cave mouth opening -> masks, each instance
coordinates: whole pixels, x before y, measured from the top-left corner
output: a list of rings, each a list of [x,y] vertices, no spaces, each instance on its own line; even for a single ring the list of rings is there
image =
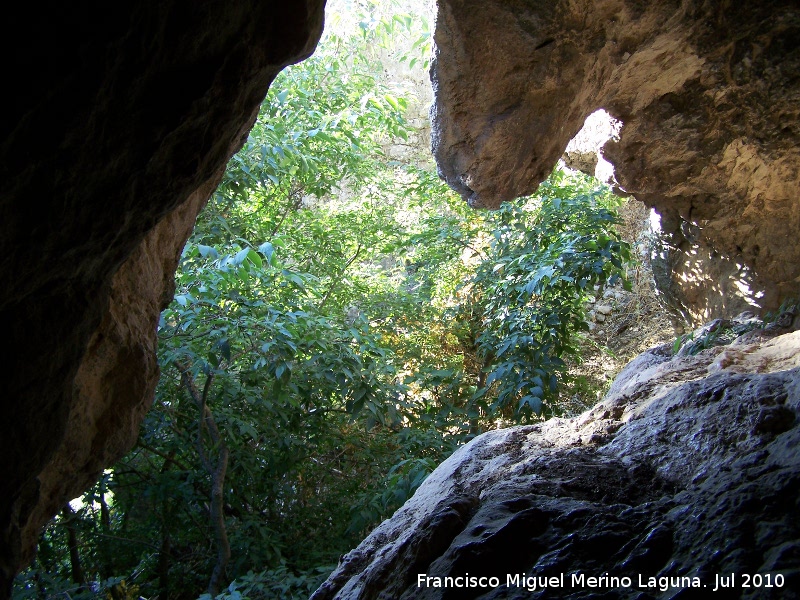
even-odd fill
[[[313,9],[301,2],[285,5],[279,15],[293,17],[258,32],[260,20],[274,24],[272,3],[262,3],[217,15],[212,5],[185,20],[167,1],[152,12],[138,7],[116,19],[127,8],[96,15],[108,28],[86,17],[86,11],[63,11],[43,31],[59,31],[51,36],[25,29],[28,24],[41,29],[41,19],[20,20],[5,39],[22,60],[11,70],[33,80],[21,97],[20,110],[3,129],[12,135],[2,146],[4,168],[24,170],[18,179],[4,177],[3,212],[8,234],[3,236],[3,280],[8,284],[4,312],[14,340],[21,340],[7,395],[11,404],[0,445],[5,461],[3,479],[13,491],[2,500],[2,539],[0,543],[1,596],[19,565],[30,559],[43,522],[63,507],[64,498],[86,487],[104,468],[124,452],[132,442],[158,375],[152,352],[155,317],[163,295],[170,295],[171,276],[180,251],[166,241],[186,238],[197,208],[208,195],[216,166],[204,158],[226,156],[241,139],[243,119],[256,108],[251,101],[281,67],[264,61],[287,64],[309,53],[318,32]],[[737,237],[727,248],[731,256],[744,255],[769,282],[781,281],[782,292],[796,288],[792,238],[796,223],[794,143],[791,126],[781,125],[779,143],[774,145],[764,124],[789,111],[796,89],[785,74],[797,72],[795,46],[777,43],[795,30],[796,8],[787,3],[777,19],[770,13],[775,7],[750,5],[726,15],[724,33],[714,29],[715,18],[704,22],[711,35],[696,45],[673,36],[697,30],[692,23],[665,32],[681,51],[667,66],[673,76],[682,68],[688,74],[700,73],[700,79],[651,78],[672,90],[658,108],[667,117],[644,125],[691,124],[686,130],[672,130],[670,138],[696,140],[695,133],[703,131],[703,113],[721,116],[722,137],[715,136],[712,147],[722,153],[727,165],[707,163],[703,153],[685,174],[713,173],[716,167],[753,189],[733,189],[710,179],[693,181],[694,189],[710,189],[728,195],[735,219],[716,223],[716,242],[724,251],[726,238]],[[178,453],[192,448],[195,437],[184,445],[150,453],[142,446],[130,467],[145,466],[163,476],[163,487],[127,497],[136,510],[157,498],[163,511],[152,511],[161,527],[147,546],[147,536],[127,537],[108,554],[116,557],[149,547],[150,554],[138,558],[147,568],[162,554],[200,556],[185,549],[193,545],[170,534],[181,531],[187,515],[170,512],[170,502],[194,493],[202,477],[192,477]],[[236,285],[252,285],[265,294],[273,285],[300,298],[315,284],[294,270],[296,256],[276,240],[260,238],[254,247],[239,247],[224,266]],[[237,356],[236,347],[222,329],[231,325],[220,321],[200,357],[205,367],[188,374],[201,380]],[[98,489],[94,500],[72,508],[76,512],[93,512],[95,532],[109,540],[118,523],[104,518],[123,502],[123,486],[115,497]],[[411,261],[369,261],[376,272],[397,270],[416,284],[425,278],[426,256],[436,245],[423,241]],[[225,72],[194,80],[209,83],[216,117],[206,121],[207,97],[194,102],[187,96],[203,91],[194,85],[180,86],[174,76],[184,71],[193,74],[224,63]],[[663,224],[679,247],[697,232],[714,233],[709,223],[679,219],[665,211]],[[313,405],[314,397],[299,403],[307,422],[298,424],[287,411],[270,414],[266,422],[278,424],[285,435],[293,427],[307,426],[323,412]],[[254,501],[221,506],[224,517],[257,510],[283,517],[293,506],[284,496],[266,509]],[[70,545],[69,523],[79,535],[92,529],[65,510],[61,540],[45,531],[41,548]],[[704,271],[709,287],[698,287],[696,297],[727,293],[718,283],[729,280],[726,270],[709,277],[705,264],[683,263],[687,275]],[[206,240],[198,240],[182,258],[198,266],[227,257]],[[288,355],[290,359],[270,362],[281,385],[268,387],[277,399],[297,372],[296,355]],[[349,303],[337,316],[356,333],[333,340],[337,343],[366,337],[358,328],[365,307]],[[359,437],[354,434],[334,449],[313,458],[337,457],[339,473],[355,473],[358,467],[355,454],[337,454]],[[425,461],[410,461],[393,473],[408,491],[430,468]],[[231,412],[219,421],[253,447],[265,443]],[[279,322],[289,337],[275,327],[275,345],[257,348],[262,353],[291,349],[287,341],[295,342],[297,323]],[[304,490],[306,503],[331,487],[322,470]],[[736,93],[751,94],[756,103],[731,101],[730,79],[718,79],[714,73],[729,74],[742,84]],[[197,430],[211,453],[223,449],[201,416]],[[204,403],[224,407],[237,400],[236,394],[221,394],[211,386]],[[286,462],[305,458],[304,447],[292,444],[292,435],[283,436]],[[215,288],[207,286],[190,298],[180,289],[178,305],[187,310]],[[667,21],[637,18],[626,35],[630,52],[637,55],[636,25]],[[760,99],[761,73],[774,78],[768,107]],[[328,285],[317,298],[328,307],[337,306],[338,288]],[[230,311],[254,308],[231,292],[222,304]],[[211,512],[206,490],[188,503],[200,514]],[[427,373],[438,385],[429,400],[446,393],[441,367]],[[171,383],[185,392],[182,403],[193,399],[176,364]],[[143,230],[174,208],[176,212],[142,242]],[[292,491],[303,488],[305,478],[276,477]],[[727,36],[732,32],[753,44],[737,44],[736,53],[729,52]],[[183,408],[177,399],[161,415],[165,424]],[[329,520],[300,532],[312,540],[319,530],[331,529]],[[362,262],[367,249],[342,255],[351,266]],[[382,247],[392,232],[382,228],[369,247]],[[535,50],[547,53],[558,46],[548,34]],[[76,578],[65,559],[58,562],[63,581]],[[162,573],[178,587],[182,573],[167,568]],[[262,286],[258,270],[275,268],[274,277]],[[233,61],[218,60],[230,50],[243,61],[240,70]],[[185,160],[201,140],[203,160]],[[281,462],[264,460],[255,469],[262,474]],[[750,284],[738,287],[742,295],[762,293]],[[437,439],[417,439],[420,448],[436,447]],[[669,160],[687,156],[679,149],[668,148]],[[361,98],[351,99],[354,107],[377,109],[369,100],[361,107]],[[273,396],[262,393],[252,404],[269,404]],[[300,209],[312,210],[308,195],[300,198]],[[220,275],[221,290],[227,294],[233,286]],[[380,300],[389,305],[399,296],[387,292]],[[768,416],[758,428],[776,427],[776,421]],[[383,95],[373,99],[385,108],[393,104]],[[345,419],[340,431],[353,434],[352,423]],[[238,382],[244,391],[251,382],[245,373]],[[642,40],[665,40],[648,30]],[[710,244],[707,258],[716,259],[720,253]],[[758,143],[748,141],[749,131],[758,131]],[[777,427],[788,422],[787,414],[778,415]],[[347,221],[344,209],[331,217]],[[232,91],[231,81],[242,82],[243,88]],[[732,265],[741,270],[746,262],[736,259]],[[756,300],[768,307],[775,297]],[[320,254],[330,255],[330,248],[319,245]],[[132,28],[157,25],[144,33]],[[309,247],[317,239],[309,227]],[[250,521],[237,529],[239,535],[250,527]],[[46,561],[47,551],[41,551],[36,561]],[[59,142],[47,146],[41,140],[53,138]],[[185,354],[172,357],[185,366]],[[427,319],[428,330],[436,327],[435,319]],[[307,170],[317,167],[313,153]],[[222,223],[214,235],[226,236]],[[693,247],[684,255],[701,256]],[[176,209],[177,204],[189,196],[191,201]],[[736,223],[739,217],[751,219],[752,223]],[[633,12],[640,16],[647,12],[640,6]],[[737,201],[742,198],[753,200],[749,206]],[[316,321],[317,331],[324,330],[323,321]],[[186,116],[176,131],[170,127]],[[111,277],[127,255],[130,259]],[[665,182],[673,170],[663,169]],[[314,136],[331,134],[320,128]],[[427,316],[422,307],[414,317]],[[196,390],[202,400],[206,387]],[[247,56],[247,47],[260,49]],[[307,319],[295,310],[294,319]],[[366,189],[365,198],[378,190]],[[686,144],[705,150],[704,144]],[[369,19],[362,30],[371,31]],[[769,49],[762,42],[773,39]],[[687,112],[692,118],[677,118]]]
[[[64,586],[76,585],[77,572],[95,583],[104,568],[129,566],[126,585],[140,585],[140,590],[205,585],[202,577],[215,577],[214,588],[222,582],[219,548],[231,572],[263,571],[263,565],[277,565],[252,585],[303,575],[293,585],[310,587],[320,576],[317,567],[359,542],[367,528],[390,514],[457,445],[484,430],[513,422],[513,405],[497,418],[487,418],[488,403],[474,397],[488,376],[467,332],[442,326],[449,312],[464,309],[467,290],[459,286],[490,256],[494,229],[504,217],[471,211],[439,180],[429,155],[428,84],[420,85],[426,60],[409,54],[425,52],[431,35],[405,13],[396,18],[351,21],[364,49],[335,56],[324,51],[277,77],[243,150],[234,158],[178,260],[174,300],[160,318],[162,379],[134,450],[104,474],[82,501],[64,507],[38,543],[43,549],[23,585],[36,586],[35,572],[56,575]],[[398,62],[377,76],[364,71],[389,52],[383,45],[392,29],[414,33]],[[204,562],[184,569],[183,552],[209,541],[228,539],[217,547],[205,546]],[[594,402],[610,371],[604,367],[601,384],[583,379],[580,390]],[[530,394],[517,394],[532,411],[539,407],[535,381]],[[263,547],[250,539],[265,521],[268,526]],[[387,352],[388,339],[396,362],[388,366],[375,358]],[[410,421],[437,425],[410,434]],[[411,72],[410,84],[404,92],[397,76]],[[89,543],[98,553],[87,555],[78,547]],[[575,175],[568,185],[592,186]],[[493,265],[484,264],[486,286]],[[517,211],[533,224],[533,212]],[[132,528],[122,536],[121,522]]]

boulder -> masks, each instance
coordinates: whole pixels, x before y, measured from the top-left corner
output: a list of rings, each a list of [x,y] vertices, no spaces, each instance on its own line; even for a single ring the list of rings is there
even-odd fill
[[[540,424],[489,431],[461,448],[434,471],[410,500],[346,556],[311,600],[431,599],[638,598],[707,597],[717,584],[734,574],[733,587],[720,589],[724,598],[797,598],[800,594],[800,456],[800,332],[774,328],[749,332],[728,345],[709,348],[694,355],[673,356],[671,345],[655,348],[632,361],[616,379],[607,395],[596,407],[575,418],[555,418]],[[773,587],[744,587],[744,574],[770,575]],[[457,577],[475,577],[473,584],[458,588]]]

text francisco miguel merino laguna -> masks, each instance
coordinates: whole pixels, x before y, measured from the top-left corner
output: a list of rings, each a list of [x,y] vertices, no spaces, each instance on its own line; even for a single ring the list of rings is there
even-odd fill
[[[530,592],[545,588],[572,588],[629,588],[634,587],[656,589],[663,592],[673,588],[708,588],[712,593],[723,588],[739,587],[783,587],[784,579],[782,574],[768,575],[741,575],[738,582],[735,574],[715,575],[713,582],[703,583],[699,577],[677,576],[663,576],[659,577],[640,575],[618,577],[604,573],[599,576],[589,576],[578,571],[566,577],[564,573],[556,576],[537,576],[526,574],[506,574],[504,583],[498,576],[476,576],[466,573],[462,576],[451,576],[441,577],[417,574],[417,588],[497,588],[504,584],[509,588],[524,588]],[[765,586],[763,577],[768,577],[769,581]]]

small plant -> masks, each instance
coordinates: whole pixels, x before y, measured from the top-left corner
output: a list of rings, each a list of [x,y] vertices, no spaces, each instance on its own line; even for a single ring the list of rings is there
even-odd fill
[[[787,317],[794,317],[800,310],[800,304],[793,298],[786,298],[781,304],[777,311],[773,312],[767,312],[763,318],[764,324],[770,324],[779,321],[782,316]]]
[[[212,596],[207,593],[200,595],[198,600],[306,600],[322,583],[333,569],[334,565],[318,567],[299,573],[294,573],[289,570],[286,564],[283,562],[275,568],[256,573],[251,571],[237,578],[222,593]]]
[[[673,344],[672,349],[672,354],[676,355],[683,345],[688,342],[694,339],[694,332],[688,332],[690,333],[679,335]]]
[[[677,337],[672,347],[672,355],[691,356],[711,347],[730,344],[738,337],[750,331],[769,328],[777,323],[782,319],[786,321],[793,318],[796,305],[792,298],[783,302],[777,312],[769,312],[762,318],[748,316],[746,312],[734,319],[716,319],[686,334]]]

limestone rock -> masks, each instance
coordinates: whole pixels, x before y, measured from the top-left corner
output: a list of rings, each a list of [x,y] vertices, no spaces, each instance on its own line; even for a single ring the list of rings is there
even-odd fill
[[[667,593],[638,587],[638,576],[696,576],[712,590],[716,574],[767,572],[785,577],[783,589],[736,589],[731,598],[797,598],[800,587],[800,457],[797,450],[800,445],[800,334],[799,330],[762,341],[712,348],[693,356],[672,356],[669,347],[659,347],[636,358],[616,379],[603,402],[573,419],[552,419],[542,424],[487,432],[460,449],[436,469],[403,507],[344,558],[312,599],[443,598],[589,598],[601,592],[615,598],[675,597],[676,588]],[[631,588],[593,590],[577,587],[545,590],[535,596],[523,588],[506,586],[506,575],[569,576],[573,574],[631,576]],[[417,587],[419,573],[437,577],[465,575],[499,577],[501,587],[463,590]]]
[[[39,528],[65,503],[131,446],[159,375],[154,354],[158,313],[172,295],[175,262],[199,212],[218,181],[229,157],[244,141],[273,77],[285,66],[311,54],[321,32],[323,0],[186,4],[168,0],[156,3],[84,4],[50,2],[18,5],[15,19],[2,36],[7,103],[0,125],[0,320],[6,328],[6,366],[0,428],[0,598],[7,594],[13,575],[30,557]]]
[[[602,304],[598,304],[600,305],[595,305],[594,310],[598,313],[604,315],[609,315],[611,314],[613,309],[610,305]]]
[[[473,206],[495,207],[502,201],[532,192],[552,169],[589,114],[601,107],[623,123],[619,138],[604,145],[603,156],[613,164],[620,187],[660,212],[662,236],[660,285],[678,313],[696,325],[716,316],[732,316],[744,309],[776,309],[783,298],[797,296],[800,279],[800,250],[795,241],[800,233],[800,117],[800,6],[791,0],[736,3],[670,2],[643,3],[626,0],[532,2],[497,0],[440,0],[435,34],[436,54],[432,69],[434,92],[432,145],[442,177]]]

